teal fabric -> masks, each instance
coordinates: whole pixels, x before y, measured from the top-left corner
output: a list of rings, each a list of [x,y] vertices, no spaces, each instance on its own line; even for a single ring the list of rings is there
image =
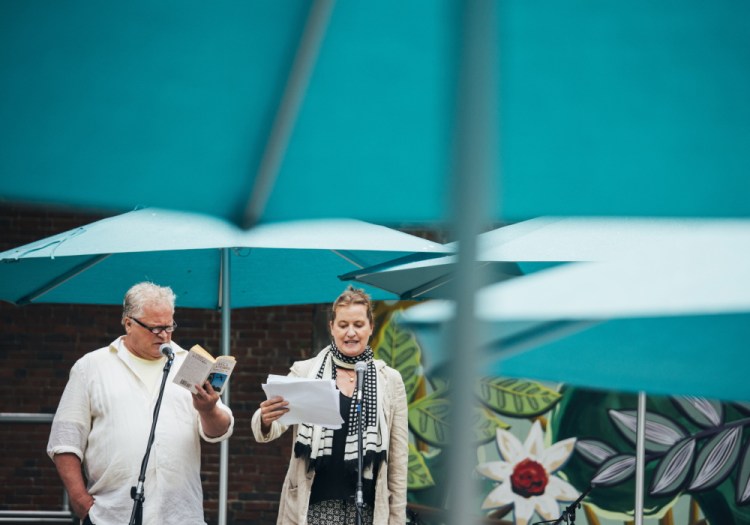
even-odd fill
[[[173,287],[181,307],[219,308],[220,304],[222,248],[227,248],[230,259],[230,299],[232,308],[294,304],[330,303],[347,285],[336,277],[351,270],[415,252],[426,257],[447,251],[440,245],[381,226],[353,220],[291,222],[259,226],[245,232],[226,222],[197,214],[153,209],[144,209],[113,217],[14,249],[0,253],[0,300],[21,304],[29,302],[95,304],[121,304],[126,290],[136,282],[147,280]],[[393,294],[364,285],[375,299],[395,299]]]
[[[748,342],[750,338],[750,314],[736,314],[611,320],[504,359],[503,351],[511,351],[502,340],[489,347],[497,358],[487,372],[501,376],[522,377],[566,383],[605,390],[632,392],[645,391],[651,394],[676,395],[694,395],[730,401],[750,401],[750,394]]]
[[[1,200],[66,204],[106,210],[130,210],[140,206],[167,206],[212,214],[238,221],[252,188],[310,7],[310,1],[221,0],[217,2],[136,0],[123,4],[77,1],[13,0],[0,3],[0,196]],[[508,0],[497,4],[497,34],[485,44],[496,59],[499,88],[487,101],[500,130],[492,195],[494,218],[515,220],[541,215],[750,216],[750,96],[750,4],[741,0],[658,2]],[[382,223],[433,222],[450,217],[453,193],[449,184],[454,157],[454,121],[462,103],[456,101],[462,2],[446,0],[352,0],[335,4],[263,221],[344,215]]]

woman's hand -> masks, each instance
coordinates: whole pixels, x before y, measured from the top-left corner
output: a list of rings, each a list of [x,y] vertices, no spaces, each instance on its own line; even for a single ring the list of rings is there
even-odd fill
[[[289,411],[288,401],[278,395],[260,403],[261,419],[261,427],[264,434],[267,434],[271,427],[272,422],[278,420],[283,415]]]

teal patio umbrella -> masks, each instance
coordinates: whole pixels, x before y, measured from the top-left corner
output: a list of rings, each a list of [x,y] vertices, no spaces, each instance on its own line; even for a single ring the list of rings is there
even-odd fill
[[[625,261],[594,263],[576,263],[485,288],[477,295],[477,311],[485,344],[482,359],[488,374],[516,377],[526,377],[609,390],[638,392],[636,456],[611,465],[609,473],[602,465],[592,483],[618,469],[620,478],[636,471],[635,523],[642,523],[644,502],[645,449],[661,439],[646,413],[646,393],[686,396],[697,405],[710,403],[707,399],[749,402],[747,341],[750,336],[750,252],[747,245],[733,253],[706,254],[693,260]],[[711,452],[712,460],[693,467],[701,472],[691,482],[695,487],[710,486],[708,482],[734,466],[741,441],[736,440],[732,449],[726,440],[722,450],[715,441],[702,453],[704,458]],[[450,317],[451,304],[422,303],[404,314],[410,323],[431,323]],[[651,488],[685,480],[697,454],[681,448],[682,463],[672,464],[670,472],[658,471]],[[434,330],[427,330],[426,351],[433,347]],[[678,451],[678,441],[666,441],[667,448]],[[747,479],[740,474],[738,498]],[[439,356],[432,355],[434,360],[445,361]],[[704,478],[703,486],[697,480]]]
[[[264,225],[245,231],[223,220],[196,214],[158,209],[143,209],[112,217],[0,253],[0,299],[17,304],[36,303],[121,304],[123,294],[135,281],[148,280],[171,286],[178,295],[180,307],[218,308],[223,306],[222,285],[226,280],[232,308],[327,302],[344,287],[336,273],[407,254],[427,257],[445,252],[441,245],[385,227],[356,220],[339,219],[302,221]],[[395,295],[367,286],[375,299],[394,299]],[[222,256],[231,265],[231,277],[222,272]]]
[[[173,206],[218,215],[246,226],[258,222],[344,215],[384,223],[443,221],[454,203],[458,219],[479,208],[483,219],[514,220],[545,214],[612,215],[747,216],[748,114],[748,6],[737,0],[706,5],[696,0],[665,7],[643,0],[633,3],[486,1],[347,2],[291,0],[281,3],[226,1],[211,6],[156,4],[140,1],[123,6],[76,4],[63,6],[39,2],[7,3],[1,7],[0,102],[0,199],[73,204],[120,210],[163,204],[167,189]],[[480,191],[462,201],[452,185],[481,176]],[[483,119],[500,128],[502,141],[481,126],[460,124]],[[471,162],[480,150],[492,152],[482,166]],[[461,52],[464,44],[482,57],[476,63]],[[352,212],[347,203],[368,200]],[[484,196],[491,203],[486,210],[477,203]],[[474,287],[460,285],[470,295]]]
[[[486,287],[477,294],[475,304],[482,347],[482,367],[490,374],[515,377],[529,377],[602,389],[639,392],[636,456],[628,466],[636,471],[635,523],[642,523],[645,440],[655,440],[653,428],[646,433],[645,393],[689,396],[699,404],[703,398],[747,402],[750,398],[747,377],[747,343],[750,327],[750,222],[729,222],[727,235],[711,241],[712,250],[704,251],[700,243],[684,245],[673,252],[669,244],[643,258],[625,256],[615,261],[574,263]],[[441,338],[440,325],[454,316],[455,305],[447,301],[429,301],[404,312],[403,319],[415,327],[433,364],[447,361],[435,339]],[[725,472],[732,464],[713,459],[715,466],[702,468],[701,472]],[[692,463],[683,463],[680,470],[660,475],[662,481],[686,472]]]
[[[397,1],[223,0],[214,3],[135,0],[126,4],[79,1],[9,0],[0,5],[0,200],[51,203],[117,211],[164,205],[220,216],[237,223],[345,216],[382,223],[447,221],[455,195],[449,183],[457,143],[456,118],[474,101],[456,87],[463,66],[471,67],[458,50],[469,36],[477,36],[479,52],[488,55],[487,66],[474,69],[471,85],[488,88],[474,95],[499,99],[480,114],[499,124],[501,140],[493,137],[494,167],[488,174],[492,219],[513,221],[541,215],[748,216],[750,185],[750,29],[750,5],[742,0],[686,1],[677,3],[508,0],[497,4],[436,0]],[[479,9],[495,23],[486,33],[461,26],[469,9]],[[470,151],[482,135],[472,135],[464,146]],[[366,199],[367,206],[344,206],[353,199]],[[349,184],[355,177],[364,193]]]
[[[647,260],[659,256],[675,259],[692,258],[701,253],[717,253],[726,246],[741,247],[747,232],[747,223],[742,220],[693,219],[624,217],[539,217],[488,231],[477,236],[476,266],[486,271],[486,281],[496,282],[532,273],[564,263],[587,261]],[[374,286],[393,293],[404,299],[451,298],[450,285],[456,277],[457,255],[447,255],[428,259],[409,257],[388,261],[369,267],[353,270],[339,278]],[[446,249],[457,251],[458,242],[445,244]]]
[[[506,375],[522,375],[595,387],[666,394],[692,394],[731,400],[750,400],[744,369],[733,366],[744,359],[750,328],[750,221],[737,219],[538,218],[507,228],[512,233],[488,252],[496,259],[541,263],[573,261],[518,278],[490,285],[478,292],[475,302],[484,356],[492,371]],[[423,338],[439,332],[443,322],[452,317],[454,306],[449,300],[436,300],[415,306],[404,313],[404,321],[424,328]],[[430,344],[427,357],[435,366],[445,359]],[[444,258],[438,258],[415,264],[429,265]],[[672,369],[676,372],[665,376],[662,372]],[[492,233],[498,237],[503,228]],[[705,364],[703,356],[712,356]],[[698,361],[702,366],[690,369]]]
[[[343,289],[337,273],[414,252],[427,256],[446,252],[440,245],[378,225],[347,219],[301,221],[257,226],[250,230],[243,230],[221,219],[190,213],[156,209],[143,209],[112,217],[0,253],[0,300],[20,305],[34,303],[121,304],[124,293],[134,283],[145,280],[172,287],[177,294],[179,307],[220,308],[222,313],[222,354],[229,354],[231,308],[328,302]],[[226,524],[226,509],[228,465],[228,443],[221,444],[220,473],[219,521]],[[395,298],[392,294],[374,289],[368,289],[376,299]],[[230,394],[227,387],[222,396],[227,403]]]
[[[517,377],[529,377],[602,389],[670,395],[691,395],[733,401],[749,401],[747,342],[750,337],[750,251],[743,254],[713,259],[709,254],[692,260],[619,261],[570,264],[486,287],[477,294],[476,303],[483,347],[482,360],[489,374]],[[440,330],[438,325],[452,316],[452,304],[447,301],[430,301],[406,310],[402,318],[429,339]],[[445,360],[429,343],[425,349],[434,367]]]

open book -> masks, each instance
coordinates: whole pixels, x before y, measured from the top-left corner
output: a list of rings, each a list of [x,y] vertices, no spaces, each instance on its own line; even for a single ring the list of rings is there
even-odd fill
[[[214,390],[221,394],[236,364],[235,357],[221,355],[216,359],[199,345],[194,345],[174,377],[174,383],[189,389],[192,393],[196,393],[195,384],[203,385],[207,380]]]

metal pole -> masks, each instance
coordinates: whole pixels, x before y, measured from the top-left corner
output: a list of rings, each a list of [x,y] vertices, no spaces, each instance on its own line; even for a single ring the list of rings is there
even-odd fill
[[[490,223],[490,195],[495,195],[492,185],[496,171],[494,161],[498,145],[496,123],[497,110],[495,99],[497,92],[494,73],[499,65],[494,49],[497,34],[494,25],[496,4],[495,0],[469,0],[461,4],[460,54],[456,128],[454,138],[456,147],[452,189],[455,199],[452,220],[459,242],[459,247],[454,292],[456,312],[447,341],[451,364],[450,390],[451,394],[451,435],[450,450],[451,478],[448,496],[448,524],[470,524],[479,522],[476,505],[478,485],[474,471],[476,460],[473,414],[476,408],[473,387],[478,376],[479,352],[475,311],[475,294],[482,280],[476,264],[476,238]]]
[[[304,98],[333,9],[336,0],[316,0],[310,10],[302,37],[297,48],[297,52],[284,91],[280,105],[277,111],[256,177],[244,212],[242,226],[249,229],[260,220],[272,190],[282,162]]]
[[[643,525],[644,491],[645,457],[645,442],[646,396],[645,392],[639,392],[638,396],[637,415],[636,452],[635,501],[635,525]]]
[[[221,348],[222,355],[229,355],[230,351],[231,311],[230,291],[231,277],[230,257],[231,253],[229,248],[222,248],[221,253],[221,319],[222,323],[221,336]],[[228,474],[228,439],[220,442],[219,496],[219,514],[218,521],[219,525],[227,525]],[[222,401],[229,406],[230,392],[230,386],[227,382],[222,393]]]

